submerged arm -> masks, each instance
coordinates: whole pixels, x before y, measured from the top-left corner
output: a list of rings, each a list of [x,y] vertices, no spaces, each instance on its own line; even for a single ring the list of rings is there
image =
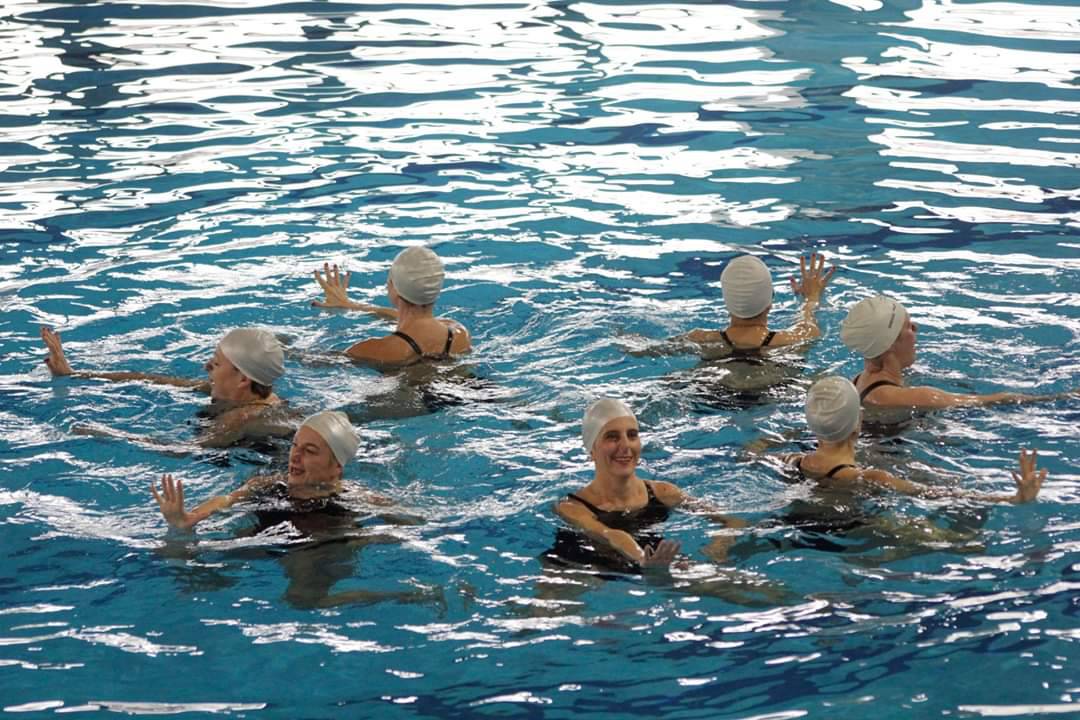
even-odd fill
[[[556,505],[556,513],[567,522],[582,530],[590,537],[604,543],[644,569],[649,568],[666,569],[675,558],[679,548],[679,543],[664,539],[654,547],[649,546],[642,548],[633,537],[627,532],[611,528],[604,524],[590,511],[578,503],[564,500]]]

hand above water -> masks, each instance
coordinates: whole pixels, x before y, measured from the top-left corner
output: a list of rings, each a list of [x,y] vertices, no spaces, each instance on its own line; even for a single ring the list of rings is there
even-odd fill
[[[647,546],[643,548],[644,556],[640,564],[643,569],[667,569],[675,559],[680,548],[680,543],[672,540],[662,540],[654,546]]]
[[[48,350],[48,355],[44,361],[53,376],[67,376],[72,374],[72,369],[66,358],[61,342],[60,335],[51,328],[43,326],[40,330],[40,335]]]
[[[151,491],[160,508],[162,514],[172,527],[186,529],[193,524],[189,515],[184,509],[184,494],[182,480],[174,480],[170,474],[164,474],[161,479],[162,491],[160,495],[154,482],[151,483]]]
[[[1017,491],[1011,501],[1018,504],[1032,501],[1037,497],[1047,476],[1047,469],[1037,469],[1037,450],[1032,450],[1030,456],[1026,450],[1022,449],[1020,453],[1019,464],[1020,472],[1013,471],[1012,475],[1017,487]]]
[[[800,258],[800,281],[797,282],[794,276],[790,278],[792,289],[796,294],[802,295],[809,300],[818,301],[836,270],[835,265],[825,272],[825,259],[823,254],[814,253],[809,256],[809,266],[805,255]]]
[[[313,273],[315,279],[325,293],[325,299],[321,301],[313,301],[311,306],[323,308],[352,308],[353,304],[348,297],[347,292],[351,277],[351,272],[340,273],[337,264],[332,265],[325,263],[322,273],[317,269]]]

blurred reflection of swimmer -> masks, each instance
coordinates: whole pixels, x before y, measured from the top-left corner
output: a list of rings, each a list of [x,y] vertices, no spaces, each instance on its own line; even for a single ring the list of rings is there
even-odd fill
[[[200,414],[209,419],[196,438],[196,443],[203,448],[220,448],[232,446],[247,440],[287,435],[292,432],[286,403],[273,392],[273,383],[284,374],[283,351],[275,336],[267,330],[252,328],[235,329],[227,333],[218,344],[211,359],[205,365],[208,380],[197,380],[142,372],[78,371],[72,369],[65,355],[59,334],[49,328],[43,327],[40,334],[49,352],[45,362],[53,376],[67,376],[125,382],[134,381],[185,388],[209,394],[212,402],[207,411]],[[141,437],[97,425],[81,424],[72,429],[77,434],[87,434],[161,444],[157,439]]]
[[[401,602],[439,602],[442,594],[423,587],[403,592],[354,590],[331,593],[334,583],[353,575],[356,551],[367,544],[397,542],[392,536],[364,534],[357,525],[360,508],[365,504],[388,505],[391,501],[378,495],[347,486],[343,480],[343,467],[356,454],[358,443],[353,427],[342,412],[322,412],[307,418],[295,433],[286,474],[253,477],[230,494],[209,498],[189,511],[185,509],[183,483],[167,474],[162,477],[160,489],[153,483],[150,489],[166,521],[174,528],[190,529],[212,515],[242,502],[253,502],[255,523],[246,534],[256,534],[279,528],[288,530],[290,541],[280,559],[290,580],[285,599],[297,607],[329,607],[347,604],[362,604],[391,600]]]

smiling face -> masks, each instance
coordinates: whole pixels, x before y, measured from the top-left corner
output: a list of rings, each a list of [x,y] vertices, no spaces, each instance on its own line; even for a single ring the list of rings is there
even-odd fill
[[[641,446],[638,423],[634,418],[625,416],[611,420],[603,426],[593,445],[592,455],[598,475],[603,474],[618,478],[628,478],[633,476],[640,458]]]
[[[239,371],[225,356],[220,347],[215,349],[213,357],[206,363],[205,368],[208,375],[211,387],[211,398],[215,400],[238,400],[250,391],[250,380]]]
[[[290,488],[306,488],[335,485],[340,481],[342,474],[342,467],[338,462],[329,446],[319,433],[307,426],[300,428],[295,434],[289,455],[288,482]]]

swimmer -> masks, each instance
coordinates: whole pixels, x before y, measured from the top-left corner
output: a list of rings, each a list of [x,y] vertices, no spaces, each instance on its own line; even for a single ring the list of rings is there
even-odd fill
[[[724,331],[697,329],[671,339],[666,347],[673,352],[686,348],[687,342],[697,346],[705,359],[733,357],[759,357],[769,350],[799,345],[819,337],[821,333],[816,318],[816,310],[826,287],[835,272],[835,267],[825,270],[825,256],[816,253],[800,259],[800,279],[790,278],[791,290],[804,299],[800,318],[787,330],[771,331],[767,326],[773,299],[772,277],[768,268],[762,260],[753,255],[741,255],[730,261],[720,276],[724,301],[730,316],[730,323]]]
[[[162,475],[160,492],[155,484],[151,482],[151,492],[167,522],[174,528],[189,529],[213,514],[229,508],[237,503],[263,495],[270,496],[278,491],[291,501],[323,500],[341,495],[345,488],[343,481],[343,467],[354,457],[359,445],[355,430],[343,412],[325,411],[306,418],[293,437],[287,473],[252,477],[236,490],[226,495],[212,497],[189,511],[185,510],[183,483],[168,474]],[[369,493],[367,500],[376,504],[390,504],[385,498]]]
[[[253,508],[256,526],[249,534],[285,523],[302,536],[303,542],[292,541],[284,554],[274,553],[285,569],[289,582],[284,598],[291,606],[307,609],[369,604],[386,601],[446,605],[441,588],[419,586],[406,591],[384,591],[352,589],[331,593],[332,587],[339,581],[353,576],[356,551],[368,545],[400,542],[400,538],[382,533],[363,532],[359,525],[358,503],[383,507],[394,503],[380,494],[360,490],[343,481],[344,467],[355,455],[359,445],[355,430],[343,412],[325,411],[306,418],[295,433],[286,474],[253,477],[232,493],[210,498],[189,511],[185,509],[183,482],[163,474],[160,489],[151,482],[151,492],[169,526],[187,530],[214,514],[243,501],[268,501],[269,507]],[[415,524],[421,520],[381,516],[384,521],[395,524]]]
[[[434,305],[441,291],[444,275],[443,264],[430,248],[416,246],[405,249],[397,255],[389,271],[386,289],[392,309],[350,300],[347,295],[351,273],[340,274],[337,265],[324,264],[323,272],[316,270],[313,275],[325,294],[325,300],[312,302],[315,307],[353,309],[372,313],[383,319],[396,322],[396,330],[387,336],[364,340],[349,347],[344,353],[352,360],[387,367],[402,367],[430,360],[444,360],[471,350],[471,338],[466,328],[455,320],[434,317]]]
[[[707,512],[712,520],[730,527],[743,526],[743,521],[713,512],[702,503],[689,498],[676,486],[667,482],[642,480],[636,473],[642,447],[637,420],[630,409],[619,400],[604,398],[594,402],[585,413],[582,432],[584,446],[591,454],[595,468],[593,480],[586,486],[557,503],[554,510],[562,519],[597,543],[597,548],[579,547],[581,557],[566,557],[573,540],[564,532],[551,552],[552,558],[587,562],[590,557],[615,554],[611,564],[617,567],[648,571],[667,571],[679,553],[680,543],[662,538],[648,528],[667,519],[671,511],[678,507]]]
[[[901,303],[882,295],[862,300],[853,306],[841,326],[841,339],[848,348],[864,358],[864,369],[853,380],[863,405],[869,408],[883,408],[936,409],[1043,401],[1057,399],[1056,395],[1036,396],[1010,392],[1001,392],[986,394],[957,394],[926,386],[910,387],[904,384],[903,371],[913,365],[916,357],[917,327]]]
[[[271,410],[284,407],[285,403],[273,392],[273,384],[284,372],[283,351],[275,336],[267,330],[252,328],[234,329],[227,333],[218,344],[211,359],[204,365],[209,379],[201,380],[138,372],[78,371],[72,369],[66,357],[59,334],[49,327],[41,327],[41,336],[49,352],[45,363],[54,377],[64,376],[125,382],[136,381],[190,389],[210,395],[212,401],[224,410],[214,417],[213,423],[196,441],[204,448],[218,448],[230,446],[251,435],[275,435],[289,432],[266,422]],[[110,436],[126,436],[115,431],[95,429],[89,434],[102,434]]]
[[[1039,494],[1048,471],[1037,469],[1037,451],[1020,450],[1019,472],[1011,472],[1017,491],[1010,495],[977,493],[958,489],[933,487],[905,480],[883,470],[858,466],[855,459],[855,448],[861,424],[861,410],[859,394],[852,382],[837,376],[829,376],[814,383],[808,391],[805,408],[807,424],[819,443],[813,453],[786,455],[784,462],[794,467],[802,476],[815,482],[819,487],[833,489],[885,489],[908,495],[931,498],[944,497],[960,497],[986,502],[1007,502],[1017,504],[1033,501]]]

